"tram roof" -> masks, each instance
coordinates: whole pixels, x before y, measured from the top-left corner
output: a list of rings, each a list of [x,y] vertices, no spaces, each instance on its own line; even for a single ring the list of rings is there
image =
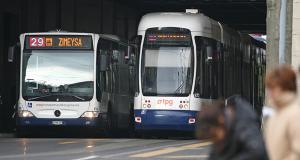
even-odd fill
[[[199,13],[195,14],[193,13],[173,12],[158,12],[156,13],[149,13],[143,16],[141,19],[138,29],[140,31],[144,31],[148,29],[148,28],[163,27],[173,27],[186,28],[193,32],[202,31],[206,29],[210,29],[211,27],[211,21],[213,20],[203,14]]]

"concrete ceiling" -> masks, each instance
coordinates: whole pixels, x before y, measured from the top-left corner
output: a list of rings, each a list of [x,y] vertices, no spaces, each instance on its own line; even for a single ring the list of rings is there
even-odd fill
[[[232,27],[243,32],[250,33],[266,33],[266,0],[129,0],[117,0],[124,3],[132,5],[139,9],[142,14],[150,12],[171,11],[185,11],[186,8],[192,8],[199,9],[203,13],[210,17],[223,23],[227,24]]]

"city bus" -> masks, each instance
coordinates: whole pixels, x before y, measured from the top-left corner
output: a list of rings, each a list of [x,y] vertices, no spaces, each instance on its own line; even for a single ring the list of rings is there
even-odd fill
[[[258,45],[254,44],[255,40],[248,35],[244,35],[200,13],[162,12],[160,13],[149,13],[143,16],[140,21],[137,34],[136,41],[139,45],[139,67],[137,88],[135,96],[134,110],[135,130],[142,133],[145,131],[166,130],[193,132],[195,128],[197,114],[204,105],[212,103],[218,99],[224,99],[235,94],[239,94],[247,98],[253,105],[253,109],[261,110],[264,94],[263,79],[265,71],[265,45]]]
[[[133,101],[134,91],[131,89],[134,84],[133,76],[135,72],[134,68],[134,50],[129,46],[127,42],[114,35],[97,34],[89,33],[76,33],[56,31],[55,32],[33,33],[25,33],[20,35],[20,69],[19,98],[16,109],[16,115],[17,133],[23,135],[30,133],[31,129],[38,127],[47,127],[62,128],[69,127],[92,128],[96,131],[102,129],[109,131],[119,129],[129,129],[133,116]]]

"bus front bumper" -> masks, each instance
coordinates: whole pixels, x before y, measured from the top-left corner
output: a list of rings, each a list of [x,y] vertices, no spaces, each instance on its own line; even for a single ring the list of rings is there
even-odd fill
[[[167,110],[135,110],[135,129],[138,130],[167,130],[188,131],[194,131],[195,129],[196,115],[197,117],[197,111],[187,111]]]
[[[29,117],[31,118],[24,118],[18,117],[17,120],[17,125],[20,126],[24,127],[28,126],[75,126],[80,126],[95,127],[99,125],[101,125],[100,120],[99,118],[95,118],[91,119],[87,118],[79,118],[65,119],[41,118]]]

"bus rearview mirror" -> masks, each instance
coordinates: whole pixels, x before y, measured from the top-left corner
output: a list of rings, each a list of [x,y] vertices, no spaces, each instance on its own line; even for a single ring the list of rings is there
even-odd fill
[[[8,62],[12,63],[13,61],[14,63],[15,58],[17,62],[20,54],[20,43],[18,43],[14,45],[9,47],[8,50],[8,60],[7,58]]]
[[[14,60],[15,46],[10,46],[8,49],[8,62],[13,62]]]

